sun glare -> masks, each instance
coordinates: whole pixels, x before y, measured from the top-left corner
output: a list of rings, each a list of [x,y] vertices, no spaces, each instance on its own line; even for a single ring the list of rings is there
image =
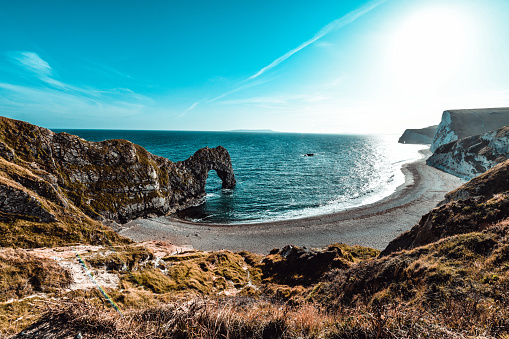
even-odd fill
[[[410,16],[397,25],[395,30],[391,37],[389,61],[392,79],[408,85],[409,81],[419,84],[423,89],[428,88],[433,84],[435,86],[453,76],[459,71],[468,55],[472,41],[472,29],[469,25],[468,17],[462,11],[450,9],[426,9]]]

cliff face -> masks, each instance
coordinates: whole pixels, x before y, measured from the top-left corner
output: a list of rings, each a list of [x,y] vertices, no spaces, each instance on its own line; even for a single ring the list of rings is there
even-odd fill
[[[427,164],[435,167],[462,178],[470,179],[482,173],[509,158],[509,127],[504,127],[497,130],[480,135],[464,138],[438,147],[433,154],[427,161]]]
[[[410,144],[431,144],[435,133],[437,129],[438,125],[433,125],[435,126],[430,126],[425,128],[419,129],[406,129],[398,141],[399,143]]]
[[[509,160],[506,161],[497,165],[491,169],[474,178],[453,191],[452,191],[445,195],[445,198],[440,205],[446,204],[450,202],[468,199],[476,197],[485,197],[489,199],[502,195],[509,195]]]
[[[78,210],[95,219],[100,220],[104,218],[123,223],[136,218],[152,215],[164,215],[193,205],[205,196],[205,185],[209,170],[215,170],[223,182],[223,188],[233,188],[236,183],[229,154],[223,147],[201,149],[185,161],[174,163],[164,158],[151,154],[141,147],[125,140],[109,140],[101,142],[90,142],[75,136],[64,133],[57,133],[27,123],[0,117],[0,163],[3,167],[0,184],[0,220],[26,218],[43,222],[56,220],[56,216],[49,211],[48,201],[69,211]]]
[[[434,136],[431,148],[432,153],[440,146],[462,138],[483,134],[509,125],[509,108],[491,108],[489,109],[476,109],[454,110],[448,110],[443,112],[442,119]]]
[[[432,243],[444,238],[455,235],[482,231],[509,218],[509,159],[461,186],[457,189],[447,194],[445,200],[438,206],[422,217],[418,224],[389,243],[389,244],[380,255],[384,256],[403,249],[410,249]]]

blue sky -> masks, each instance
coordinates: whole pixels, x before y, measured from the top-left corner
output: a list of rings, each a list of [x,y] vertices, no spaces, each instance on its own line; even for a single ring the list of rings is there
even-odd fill
[[[283,1],[12,1],[0,0],[0,114],[51,128],[84,128],[194,130],[268,129],[293,132],[340,133],[400,133],[406,128],[416,128],[438,123],[444,109],[509,106],[509,2],[504,0],[465,0]]]

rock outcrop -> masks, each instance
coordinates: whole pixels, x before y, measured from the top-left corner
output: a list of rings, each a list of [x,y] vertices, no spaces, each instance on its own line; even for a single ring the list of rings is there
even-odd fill
[[[438,206],[422,217],[418,224],[389,243],[387,247],[382,251],[381,256],[385,256],[397,251],[410,249],[432,243],[444,238],[455,235],[483,231],[492,225],[509,218],[509,159],[461,186],[457,189],[447,194],[445,200]]]
[[[509,126],[509,108],[491,108],[487,109],[476,109],[448,110],[443,112],[442,119],[434,136],[430,151],[434,152],[439,146],[464,138],[489,132],[500,128],[504,126]]]
[[[57,220],[49,205],[59,206],[70,213],[81,211],[96,220],[110,219],[122,223],[140,217],[167,214],[190,206],[199,202],[205,195],[206,180],[210,170],[215,170],[223,183],[223,188],[233,188],[236,183],[229,154],[223,147],[205,148],[199,150],[187,160],[174,163],[165,158],[153,155],[140,146],[125,140],[110,140],[99,142],[90,142],[73,135],[62,133],[57,134],[49,130],[23,122],[0,117],[0,219],[5,220],[24,218],[45,222]]]
[[[376,257],[380,251],[359,246],[349,246],[342,244],[333,244],[321,249],[312,249],[288,245],[280,249],[274,249],[263,259],[261,267],[265,281],[292,286],[301,285],[308,286],[319,281],[324,273],[332,269],[344,269],[351,266],[356,261]]]
[[[463,200],[476,197],[484,197],[490,199],[499,195],[509,194],[509,160],[506,161],[497,165],[491,169],[474,178],[453,191],[450,192],[445,195],[445,199],[439,205],[444,205],[450,202],[455,201]]]
[[[425,128],[419,129],[406,129],[398,141],[399,143],[410,144],[431,144],[436,131],[439,125],[434,125]]]
[[[438,147],[430,158],[427,159],[427,164],[462,178],[470,179],[484,172],[509,158],[509,127],[505,127],[480,135],[464,138]]]

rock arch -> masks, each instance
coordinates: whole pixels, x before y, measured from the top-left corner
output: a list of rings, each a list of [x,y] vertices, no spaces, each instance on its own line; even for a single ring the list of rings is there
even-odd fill
[[[0,160],[8,164],[8,168],[17,168],[19,173],[5,180],[0,176],[0,199],[2,195],[25,194],[40,197],[44,202],[62,210],[61,214],[78,214],[83,213],[97,220],[109,219],[122,223],[138,218],[164,215],[172,213],[200,203],[205,195],[206,181],[210,170],[215,170],[222,182],[222,187],[230,189],[236,186],[236,182],[229,153],[224,147],[210,148],[206,147],[199,150],[187,160],[174,163],[168,159],[152,154],[142,147],[125,140],[108,140],[100,142],[91,142],[66,133],[55,133],[47,129],[16,120],[0,117]],[[33,218],[26,210],[36,211],[35,207],[21,199],[19,209],[13,212],[3,211],[18,219],[18,213]],[[3,184],[6,180],[10,183],[14,182],[19,191],[13,193]],[[44,223],[53,220],[51,216],[42,217],[38,215]]]
[[[192,156],[183,162],[184,166],[188,168],[194,175],[199,185],[200,190],[205,194],[205,190],[206,180],[210,171],[215,170],[217,174],[222,181],[222,187],[224,188],[231,189],[235,187],[236,181],[232,166],[230,155],[224,147],[220,146],[214,148],[210,148],[206,147],[199,150]]]

